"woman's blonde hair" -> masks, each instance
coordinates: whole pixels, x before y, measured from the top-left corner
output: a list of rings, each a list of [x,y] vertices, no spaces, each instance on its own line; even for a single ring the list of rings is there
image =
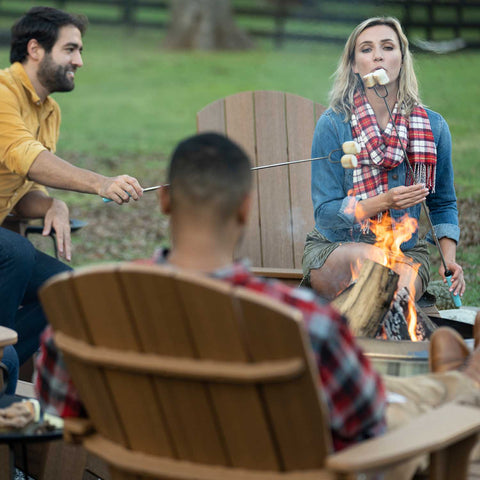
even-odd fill
[[[363,83],[359,75],[354,73],[352,69],[355,57],[355,48],[357,39],[362,32],[371,27],[378,25],[386,25],[393,29],[396,33],[399,40],[402,56],[402,66],[400,70],[399,79],[398,95],[397,99],[404,108],[408,117],[416,104],[420,104],[417,81],[413,67],[413,59],[409,49],[409,45],[408,40],[403,31],[400,23],[395,17],[374,17],[366,20],[357,26],[350,35],[345,45],[344,50],[337,69],[334,76],[334,83],[330,95],[330,105],[335,112],[345,114],[347,121],[351,117],[354,94],[357,89],[363,89]]]

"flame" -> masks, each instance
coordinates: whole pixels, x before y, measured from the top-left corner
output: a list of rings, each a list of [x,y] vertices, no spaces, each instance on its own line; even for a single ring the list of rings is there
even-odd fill
[[[401,244],[409,240],[417,229],[418,221],[406,214],[399,220],[395,221],[387,214],[383,214],[380,221],[370,220],[370,228],[376,236],[376,241],[375,246],[379,248],[386,253],[387,261],[386,266],[390,268],[402,277],[402,284],[406,286],[410,294],[407,319],[409,333],[412,340],[417,341],[416,329],[417,321],[417,315],[415,307],[415,279],[420,265],[413,263],[411,259],[404,254],[400,248]]]
[[[360,203],[356,201],[352,190],[347,194],[350,198],[348,205],[345,209],[345,213],[354,215],[357,220],[370,229],[377,236],[375,245],[380,250],[375,252],[375,256],[372,260],[391,269],[401,276],[403,286],[407,287],[410,294],[407,317],[408,329],[411,339],[417,341],[416,329],[417,321],[417,313],[415,307],[415,281],[420,265],[415,263],[401,251],[400,245],[411,238],[417,229],[418,221],[406,214],[398,220],[392,219],[388,213],[383,213],[380,220],[368,218]],[[357,260],[351,267],[352,280],[357,280],[361,267],[361,261]]]

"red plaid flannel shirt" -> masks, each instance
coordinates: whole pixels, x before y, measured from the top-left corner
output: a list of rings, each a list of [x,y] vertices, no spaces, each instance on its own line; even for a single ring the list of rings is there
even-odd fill
[[[238,263],[212,273],[213,277],[259,292],[299,309],[303,315],[316,359],[322,391],[329,409],[331,430],[335,450],[339,450],[347,446],[382,433],[385,429],[385,410],[386,404],[384,387],[379,376],[373,369],[367,358],[361,352],[347,326],[346,320],[328,304],[324,304],[309,290],[292,288],[278,281],[268,280],[253,276],[243,264]],[[42,336],[40,353],[37,359],[37,378],[35,383],[37,394],[43,404],[53,406],[62,417],[82,415],[83,408],[60,355],[53,342],[52,331],[49,326]],[[153,261],[163,262],[164,255],[156,257]]]
[[[51,326],[47,326],[40,339],[40,348],[35,361],[35,377],[34,381],[35,393],[45,411],[65,418],[70,417],[74,417],[85,416],[85,411],[78,395],[77,391],[65,366],[62,353],[57,349],[53,339],[53,330]]]
[[[323,394],[329,409],[331,430],[334,449],[339,450],[368,438],[379,435],[385,431],[385,413],[386,403],[384,387],[380,377],[363,354],[350,331],[345,320],[333,307],[325,303],[310,290],[290,287],[278,281],[253,276],[242,263],[237,263],[232,266],[215,271],[214,277],[227,281],[236,286],[241,286],[264,294],[296,308],[302,312],[309,335],[316,361]]]

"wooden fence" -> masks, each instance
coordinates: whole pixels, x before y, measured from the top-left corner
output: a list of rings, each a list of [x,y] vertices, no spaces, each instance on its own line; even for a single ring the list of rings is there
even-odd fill
[[[253,36],[273,39],[278,47],[286,40],[344,42],[352,27],[368,17],[375,15],[393,15],[400,19],[410,39],[420,39],[419,44],[451,41],[461,39],[461,46],[480,47],[480,0],[282,0],[232,0],[237,21]],[[64,0],[48,1],[42,0],[38,4],[49,5],[87,13],[91,24],[124,24],[133,27],[165,28],[168,23],[168,15],[169,1],[153,0]],[[32,2],[24,2],[20,0],[0,0],[0,16],[16,17],[21,15]]]

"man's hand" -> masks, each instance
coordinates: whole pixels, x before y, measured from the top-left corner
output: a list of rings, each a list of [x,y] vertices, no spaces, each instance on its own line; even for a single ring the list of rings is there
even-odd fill
[[[50,207],[47,211],[44,218],[44,227],[42,235],[46,236],[49,235],[53,227],[56,234],[58,252],[60,256],[65,258],[67,261],[71,261],[71,245],[70,226],[69,211],[67,206],[64,202],[57,199],[53,199]]]
[[[142,195],[143,191],[140,185],[136,179],[128,175],[122,175],[115,177],[107,177],[89,170],[83,169],[75,166],[46,150],[39,154],[31,166],[28,172],[28,178],[42,185],[60,189],[96,194],[120,204],[128,202],[132,198],[137,201]]]
[[[136,201],[143,195],[143,190],[139,183],[135,178],[128,175],[121,175],[116,177],[106,177],[100,187],[98,194],[102,197],[107,198],[119,204],[128,203],[131,197]]]

